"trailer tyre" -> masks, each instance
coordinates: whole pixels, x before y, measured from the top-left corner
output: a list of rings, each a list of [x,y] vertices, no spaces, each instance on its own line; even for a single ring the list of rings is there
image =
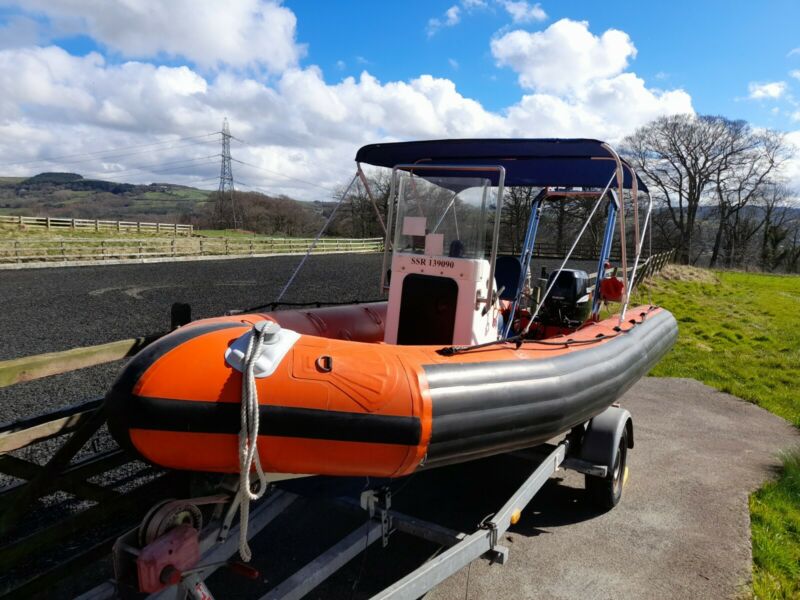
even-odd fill
[[[620,502],[625,478],[628,446],[628,434],[627,427],[624,427],[618,443],[615,461],[606,478],[588,475],[585,476],[585,488],[592,502],[602,509],[609,510],[615,507]]]

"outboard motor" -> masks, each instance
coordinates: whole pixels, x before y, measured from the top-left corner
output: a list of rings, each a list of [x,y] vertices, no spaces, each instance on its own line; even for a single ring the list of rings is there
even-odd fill
[[[589,300],[588,287],[589,277],[585,270],[565,269],[560,272],[556,271],[550,273],[547,284],[548,288],[558,274],[558,277],[543,305],[541,313],[542,322],[548,325],[562,326],[571,328],[578,327],[588,318],[591,308]]]

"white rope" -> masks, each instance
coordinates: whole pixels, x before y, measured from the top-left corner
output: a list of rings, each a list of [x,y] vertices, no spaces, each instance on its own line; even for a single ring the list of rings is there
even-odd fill
[[[254,326],[243,361],[241,401],[241,428],[239,434],[239,488],[235,502],[239,504],[240,519],[239,538],[239,555],[243,561],[248,562],[252,556],[247,540],[247,533],[250,501],[260,499],[267,490],[268,483],[260,462],[257,446],[259,426],[259,403],[254,371],[257,362],[263,351],[265,337],[268,333],[268,328],[257,329]],[[258,489],[253,493],[250,478],[253,465],[258,478]]]

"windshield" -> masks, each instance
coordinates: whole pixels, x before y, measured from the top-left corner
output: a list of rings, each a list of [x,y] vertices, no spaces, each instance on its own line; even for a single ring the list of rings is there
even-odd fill
[[[467,178],[440,177],[424,178],[399,172],[398,191],[398,204],[394,246],[395,252],[477,259],[483,258],[486,252],[487,240],[487,226],[489,211],[495,207],[497,189],[490,186],[489,179],[475,177]]]

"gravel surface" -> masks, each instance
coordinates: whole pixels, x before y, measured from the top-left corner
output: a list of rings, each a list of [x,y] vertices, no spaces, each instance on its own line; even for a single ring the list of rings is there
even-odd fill
[[[166,331],[170,324],[170,307],[175,301],[191,304],[193,319],[217,316],[230,309],[248,307],[274,301],[302,257],[291,256],[267,258],[124,265],[97,267],[68,267],[0,272],[0,330],[2,334],[0,360],[97,344]],[[382,257],[374,253],[311,256],[283,299],[288,302],[371,300],[377,298]],[[121,368],[120,363],[113,363],[0,389],[0,423],[30,416],[105,394]],[[542,266],[557,268],[558,261],[546,261],[533,264],[533,273],[538,274]],[[595,264],[577,261],[572,267],[593,270]]]

